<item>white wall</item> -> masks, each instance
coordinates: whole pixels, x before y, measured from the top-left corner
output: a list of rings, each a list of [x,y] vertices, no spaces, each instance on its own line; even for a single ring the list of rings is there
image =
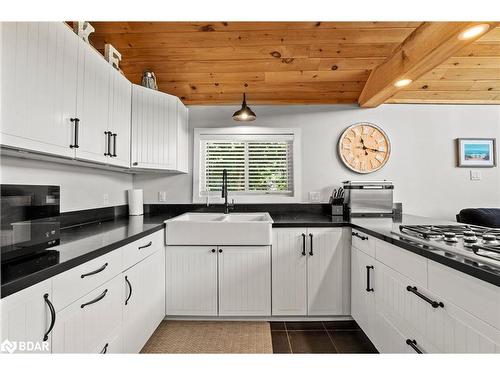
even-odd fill
[[[1,184],[20,184],[59,185],[61,189],[61,212],[127,204],[126,195],[126,190],[132,188],[133,175],[117,172],[113,172],[91,168],[40,161],[10,157],[1,157]],[[104,194],[108,194],[108,204],[104,200]]]
[[[455,137],[496,137],[500,142],[500,106],[488,105],[384,105],[374,109],[361,109],[356,106],[336,105],[320,106],[252,106],[258,117],[255,122],[239,126],[294,127],[301,127],[302,133],[302,201],[308,202],[309,191],[321,191],[322,201],[326,202],[332,188],[347,179],[388,179],[395,182],[395,201],[401,201],[405,212],[427,216],[451,219],[462,207],[500,207],[500,167],[481,169],[482,181],[469,181],[470,169],[455,167]],[[389,135],[392,146],[392,154],[390,160],[382,170],[366,176],[355,174],[344,167],[337,155],[337,141],[341,133],[347,126],[360,121],[372,122],[382,127]],[[140,175],[134,177],[134,187],[145,189],[145,203],[158,203],[158,191],[167,191],[167,203],[192,203],[192,175],[183,175]],[[192,128],[211,127],[234,127],[238,125],[230,118],[237,106],[190,106],[189,121],[191,139],[189,155],[192,159]],[[192,160],[188,163],[192,171]]]

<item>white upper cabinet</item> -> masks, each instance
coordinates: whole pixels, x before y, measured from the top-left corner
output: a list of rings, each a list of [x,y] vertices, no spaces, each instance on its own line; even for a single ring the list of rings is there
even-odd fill
[[[110,152],[108,163],[119,166],[130,167],[130,143],[131,121],[131,96],[132,84],[121,74],[109,64],[110,77],[109,82],[110,86],[109,93],[109,110],[108,131],[111,132],[110,137],[111,141]]]
[[[70,119],[75,117],[77,100],[77,78],[79,38],[63,23],[50,22],[22,22],[16,23],[6,22],[0,24],[1,44],[1,120],[2,145],[70,158],[74,157],[74,149],[69,147],[73,142],[73,125]]]
[[[151,169],[183,172],[187,172],[187,110],[177,97],[136,85],[132,85],[132,146],[131,167],[138,169]]]
[[[104,132],[109,131],[109,114],[108,116],[110,97],[110,66],[99,53],[81,39],[79,53],[79,75],[77,117],[79,119],[78,140],[78,147],[76,153],[76,157],[80,159],[102,163],[106,163],[109,159],[107,154],[112,151],[111,140],[109,134]]]

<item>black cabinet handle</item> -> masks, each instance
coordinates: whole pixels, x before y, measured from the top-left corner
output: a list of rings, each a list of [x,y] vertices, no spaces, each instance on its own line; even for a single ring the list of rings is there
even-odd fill
[[[125,305],[127,305],[132,295],[132,286],[127,276],[125,276],[125,280],[128,285],[129,289],[129,294],[127,298],[126,297]]]
[[[422,354],[422,351],[418,348],[416,340],[407,339],[406,342],[406,344],[410,346],[416,353],[421,354]]]
[[[406,289],[408,291],[416,295],[428,303],[434,308],[440,308],[438,307],[444,308],[444,303],[431,300],[431,299],[424,295],[419,292],[416,286],[411,287],[413,286],[408,285]]]
[[[305,256],[306,256],[306,236],[303,232],[302,234],[302,255]]]
[[[352,236],[354,236],[360,238],[362,240],[367,240],[370,239],[366,236],[360,235],[360,234],[356,232],[352,232]]]
[[[214,253],[216,252],[216,249],[211,249],[211,252]]]
[[[53,305],[49,299],[49,294],[44,294],[43,299],[44,297],[45,302],[48,306],[51,314],[51,322],[48,329],[43,338],[43,341],[47,341],[50,333],[52,330],[55,324],[56,318],[56,314],[55,309]]]
[[[103,293],[94,299],[88,302],[81,305],[81,308],[83,308],[89,305],[91,305],[98,302],[103,299],[106,295],[108,291],[108,289],[105,289]]]
[[[224,251],[221,249],[219,249],[218,252],[221,253]]]
[[[114,132],[111,136],[113,137],[113,154],[109,156],[114,157],[116,157],[117,156],[116,151],[117,134],[115,133]]]
[[[366,278],[367,276],[366,285],[366,291],[369,292],[374,292],[374,290],[370,285],[370,270],[375,268],[373,267],[375,266],[366,266]]]
[[[82,279],[88,276],[94,275],[99,273],[105,270],[108,265],[108,263],[106,263],[98,269],[85,274],[82,274],[81,277]]]
[[[113,134],[109,131],[105,131],[104,133],[106,137],[106,141],[105,139],[106,144],[105,145],[106,151],[104,154],[104,156],[112,156],[111,151],[111,134]]]
[[[107,352],[107,350],[109,343],[106,343],[104,347],[100,353],[101,354],[106,354]]]
[[[309,233],[310,241],[310,248],[309,255],[311,256],[315,255],[313,253],[313,234],[311,233]]]
[[[71,118],[70,120],[73,124],[74,122],[74,143],[69,146],[71,148],[79,148],[78,141],[79,141],[78,136],[79,138],[79,123],[80,119],[78,118]]]
[[[152,241],[151,241],[145,245],[139,246],[138,249],[143,249],[151,246],[152,245]]]

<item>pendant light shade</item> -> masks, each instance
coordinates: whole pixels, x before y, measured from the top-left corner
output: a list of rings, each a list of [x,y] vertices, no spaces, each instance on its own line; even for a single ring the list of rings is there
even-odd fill
[[[243,97],[242,108],[234,113],[232,117],[235,121],[254,121],[256,118],[256,114],[247,106],[246,101],[246,96],[244,92]]]

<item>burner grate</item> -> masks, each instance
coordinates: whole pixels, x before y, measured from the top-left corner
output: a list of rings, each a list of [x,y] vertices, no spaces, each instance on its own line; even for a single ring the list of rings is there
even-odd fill
[[[451,224],[449,225],[400,225],[400,232],[416,235],[428,239],[442,238],[447,233],[452,233],[458,237],[462,237],[466,231],[474,232],[476,236],[481,237],[485,234],[490,234],[494,235],[498,238],[500,238],[500,230],[481,227],[470,225]]]

